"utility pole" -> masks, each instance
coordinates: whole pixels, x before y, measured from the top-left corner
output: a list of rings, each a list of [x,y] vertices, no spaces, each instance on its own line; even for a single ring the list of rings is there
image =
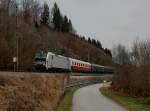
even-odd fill
[[[88,49],[88,62],[90,62],[90,51]]]
[[[17,40],[17,50],[16,48],[17,52],[17,56],[16,59],[17,57],[16,64],[16,69],[18,72],[19,60],[19,40],[17,32],[18,34],[17,30],[18,32],[18,6],[16,4],[16,31],[15,35]]]

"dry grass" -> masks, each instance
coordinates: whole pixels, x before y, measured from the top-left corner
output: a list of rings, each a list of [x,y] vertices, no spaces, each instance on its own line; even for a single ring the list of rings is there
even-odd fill
[[[64,75],[60,76],[59,76],[52,74],[51,75],[47,74],[39,74],[29,73],[31,74],[25,73],[12,73],[0,72],[0,111],[54,111],[60,99],[63,94],[63,88],[65,76]]]

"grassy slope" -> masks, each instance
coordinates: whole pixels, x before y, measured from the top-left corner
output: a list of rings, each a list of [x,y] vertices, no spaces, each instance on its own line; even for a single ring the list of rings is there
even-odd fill
[[[55,74],[51,74],[51,75],[43,73],[26,73],[0,72],[0,111],[44,111],[54,111],[63,93],[62,86],[63,88],[64,78],[65,77],[64,75],[60,76],[61,75],[57,76]]]
[[[134,111],[150,111],[150,105],[148,105],[144,104],[144,101],[143,100],[131,97],[122,95],[119,93],[115,91],[114,91],[110,88],[101,88],[100,90],[102,94],[114,100],[124,106]]]
[[[71,88],[71,89],[67,91],[64,97],[64,98],[60,104],[57,109],[57,111],[71,111],[72,104],[72,100],[74,92],[78,89],[76,88]]]

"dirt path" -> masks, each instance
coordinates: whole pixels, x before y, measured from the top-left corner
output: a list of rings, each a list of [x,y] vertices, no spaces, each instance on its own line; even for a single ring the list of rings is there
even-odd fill
[[[73,100],[73,104],[72,111],[129,111],[118,104],[109,99],[105,97],[99,92],[99,88],[102,87],[102,84],[95,84],[97,85],[93,85],[82,88],[77,91],[74,96]]]

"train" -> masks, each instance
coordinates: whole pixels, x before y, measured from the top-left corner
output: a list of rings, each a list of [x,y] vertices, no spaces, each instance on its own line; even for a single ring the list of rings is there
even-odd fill
[[[34,59],[34,68],[37,70],[43,70],[51,72],[69,72],[86,73],[112,73],[114,72],[114,68],[109,66],[104,66],[96,64],[92,64],[92,63],[79,60],[68,57],[62,56],[63,55],[58,55],[51,52],[46,53],[42,52],[38,52],[40,53],[36,53]]]

